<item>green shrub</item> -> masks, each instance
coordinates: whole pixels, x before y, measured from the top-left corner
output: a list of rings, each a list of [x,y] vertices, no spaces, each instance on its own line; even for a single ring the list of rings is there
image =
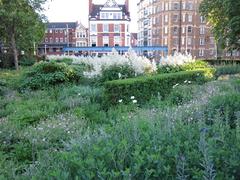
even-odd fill
[[[63,58],[65,59],[62,59],[52,60],[59,63],[64,63],[68,65],[71,65],[73,61],[73,59],[69,58]]]
[[[21,66],[31,66],[35,64],[36,63],[36,59],[34,57],[30,57],[24,56],[20,58],[19,63]]]
[[[227,75],[236,74],[240,73],[240,65],[238,64],[232,64],[234,65],[229,65],[217,66],[216,69],[216,77],[218,77],[222,75]]]
[[[198,60],[196,61],[191,63],[187,63],[182,65],[171,66],[167,65],[169,66],[159,66],[157,72],[159,73],[157,74],[171,73],[183,71],[188,71],[204,69],[210,68],[209,64],[207,62]]]
[[[226,122],[230,125],[231,128],[235,128],[236,127],[237,119],[239,119],[240,117],[240,93],[230,93],[225,95],[216,96],[210,99],[210,101],[207,107],[206,108],[206,112],[205,112],[208,118],[210,123],[215,123],[210,120],[217,114],[219,114],[222,120]]]
[[[117,104],[122,99],[124,103],[128,103],[131,101],[130,97],[134,96],[134,99],[138,101],[139,103],[143,103],[149,100],[154,96],[160,95],[163,98],[167,96],[171,91],[175,85],[183,83],[187,81],[201,83],[207,80],[209,78],[205,74],[209,71],[213,72],[213,69],[205,69],[205,70],[182,72],[165,74],[152,76],[148,76],[129,79],[124,80],[120,80],[110,81],[105,83],[105,98],[107,103],[113,104]]]
[[[39,63],[34,65],[30,71],[24,74],[22,78],[21,87],[23,89],[27,88],[35,90],[38,89],[42,89],[42,88],[54,86],[59,84],[64,83],[72,82],[79,79],[75,70],[64,63],[48,62],[41,62]]]
[[[135,72],[133,68],[131,66],[127,65],[123,65],[119,66],[120,65],[113,65],[115,66],[111,66],[105,69],[105,68],[103,69],[102,74],[101,81],[103,82],[110,81],[114,80],[121,79],[131,78],[135,76]]]
[[[176,105],[180,105],[189,101],[193,98],[194,86],[182,85],[175,87],[171,92],[167,98],[168,101],[172,104]]]
[[[159,66],[157,70],[158,74],[173,73],[183,71],[183,67],[181,66],[172,66],[168,65],[166,66]]]

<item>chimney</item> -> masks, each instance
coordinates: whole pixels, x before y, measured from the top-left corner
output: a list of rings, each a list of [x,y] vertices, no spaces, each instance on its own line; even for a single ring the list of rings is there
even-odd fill
[[[129,11],[129,0],[126,0],[125,3],[126,9],[128,13]]]
[[[93,3],[92,0],[89,0],[89,17],[91,15]]]

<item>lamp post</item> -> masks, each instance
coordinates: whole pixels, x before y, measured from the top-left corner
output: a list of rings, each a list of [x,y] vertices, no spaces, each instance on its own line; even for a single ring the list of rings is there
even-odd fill
[[[45,55],[47,55],[47,45],[45,43]]]

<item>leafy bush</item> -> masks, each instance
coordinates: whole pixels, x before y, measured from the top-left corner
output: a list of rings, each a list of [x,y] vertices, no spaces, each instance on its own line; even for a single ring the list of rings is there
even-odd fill
[[[219,114],[222,120],[226,122],[230,125],[231,128],[236,128],[236,125],[237,121],[240,117],[240,93],[229,93],[229,94],[218,96],[212,97],[206,109],[206,115],[210,118],[208,118],[211,123],[215,123],[210,120],[217,114]]]
[[[19,63],[21,66],[31,66],[35,64],[36,63],[36,59],[34,57],[30,57],[24,56],[20,58]]]
[[[69,58],[65,57],[67,58],[57,59],[52,61],[54,61],[60,63],[64,63],[68,65],[71,65],[73,61],[73,59]]]
[[[57,85],[63,83],[72,82],[79,79],[75,70],[64,63],[48,62],[41,62],[39,63],[34,65],[32,69],[30,69],[30,71],[23,75],[21,88],[27,88],[35,90],[37,89],[41,89],[45,87],[49,87]]]
[[[140,102],[138,103],[143,103],[151,99],[152,96],[157,96],[166,97],[177,84],[186,82],[187,81],[201,83],[207,80],[207,76],[205,76],[206,71],[215,71],[210,69],[205,70],[193,71],[173,73],[144,77],[135,78],[123,80],[119,80],[111,81],[105,83],[105,94],[106,102],[112,104],[116,104],[122,101],[125,103],[129,103],[131,101],[135,102],[130,97],[134,96],[134,100]]]
[[[179,85],[181,86],[177,86],[172,90],[167,98],[168,101],[172,104],[176,105],[180,105],[189,101],[194,97],[192,96],[195,89],[195,86],[191,85],[193,86],[185,85]],[[187,81],[186,84],[188,83]]]
[[[176,65],[166,65],[162,66],[164,65],[159,66],[157,71],[159,75],[160,74],[167,73],[171,73],[183,71],[187,71],[203,69],[210,68],[210,67],[207,62],[202,61],[198,60],[197,61],[185,63],[186,64]]]
[[[131,66],[127,65],[113,65],[111,66],[103,69],[105,70],[102,71],[102,75],[101,80],[102,82],[109,81],[113,80],[122,79],[130,78],[135,76],[135,72],[133,68]]]
[[[228,75],[240,73],[240,65],[238,64],[232,64],[234,65],[229,65],[217,66],[216,69],[216,77],[218,77],[222,75]]]

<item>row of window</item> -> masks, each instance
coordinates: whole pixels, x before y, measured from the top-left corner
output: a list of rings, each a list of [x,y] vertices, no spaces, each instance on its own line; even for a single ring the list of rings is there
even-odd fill
[[[100,15],[100,19],[122,19],[122,12],[101,12]]]
[[[140,4],[139,9],[140,12],[141,10],[140,18],[144,18],[142,17],[153,14],[158,13],[165,11],[176,10],[180,10],[180,3],[178,2],[171,3],[165,2],[166,3],[162,2],[163,3],[157,6],[151,6],[151,5],[148,7],[142,7]],[[182,10],[194,10],[194,7],[193,2],[182,2]]]
[[[122,37],[118,36],[114,36],[113,41],[114,39],[114,44],[122,45]],[[108,46],[110,43],[111,38],[108,37],[110,36],[103,36],[103,44],[104,46]],[[92,36],[90,39],[91,44],[94,45],[92,44],[97,44],[97,38],[96,36]],[[130,39],[131,38],[127,37],[126,42],[126,46],[128,46],[130,41]]]
[[[87,46],[87,42],[76,42],[76,46],[79,47],[83,47]]]
[[[56,33],[65,33],[65,34],[69,31],[66,29],[47,29],[45,33],[51,33],[49,34]]]
[[[50,42],[51,43],[56,42],[54,43],[59,43],[60,42],[61,43],[68,42],[68,38],[67,37],[65,38],[57,38],[53,39],[52,37],[48,38],[46,36],[45,41],[46,43]],[[54,42],[54,40],[55,40],[55,41]]]
[[[113,31],[117,33],[120,33],[121,29],[121,26],[123,25],[118,24],[114,24],[114,30]],[[96,34],[97,30],[97,24],[92,24],[91,23],[90,30],[93,34],[95,32]],[[103,32],[107,32],[105,33],[111,32],[109,31],[110,27],[110,24],[103,24]],[[127,32],[129,32],[129,25],[127,25]]]
[[[86,38],[87,36],[85,32],[76,32],[76,37],[79,38]]]

